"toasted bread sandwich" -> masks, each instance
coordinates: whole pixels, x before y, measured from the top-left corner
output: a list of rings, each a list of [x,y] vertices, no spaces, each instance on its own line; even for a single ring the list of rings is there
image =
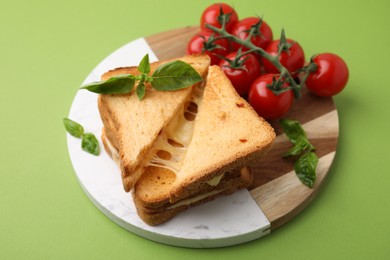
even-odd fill
[[[252,174],[249,167],[269,150],[275,137],[274,130],[264,119],[260,118],[248,103],[239,96],[221,69],[216,66],[210,66],[208,70],[205,84],[194,86],[177,109],[173,109],[154,138],[150,138],[150,145],[146,152],[140,153],[140,157],[144,162],[142,172],[134,183],[133,198],[139,215],[147,224],[157,225],[166,221],[187,208],[213,199],[222,195],[230,194],[239,189],[247,187],[251,184]],[[112,120],[110,114],[102,115],[104,126],[102,137],[106,151],[122,165],[122,157],[120,135],[127,134],[126,140],[137,138],[137,133],[129,131],[119,133],[114,123],[117,119]]]
[[[134,185],[143,172],[145,168],[146,157],[150,154],[150,149],[161,131],[178,111],[182,109],[185,104],[191,97],[192,87],[187,88],[171,92],[162,92],[151,88],[150,84],[146,84],[147,96],[141,103],[133,92],[119,95],[115,94],[105,95],[99,95],[98,104],[100,115],[104,125],[104,131],[112,146],[117,150],[121,171],[124,188],[127,192],[131,190]],[[206,55],[193,55],[176,59],[186,62],[191,65],[202,77],[206,77],[208,68],[210,64],[210,58]],[[124,67],[109,71],[102,76],[102,80],[106,80],[114,76],[125,74],[139,75],[138,67]],[[158,66],[168,61],[162,62],[155,62],[151,64],[151,74],[155,71]]]

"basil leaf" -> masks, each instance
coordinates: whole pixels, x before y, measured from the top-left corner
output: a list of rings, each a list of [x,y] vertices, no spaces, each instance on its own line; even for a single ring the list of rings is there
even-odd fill
[[[285,153],[284,153],[283,157],[294,156],[301,154],[307,147],[309,145],[305,140],[301,140],[297,142],[296,142],[293,147],[292,147]]]
[[[152,75],[153,81],[151,82],[153,87],[157,90],[162,91],[171,91],[185,88],[193,85],[194,84],[203,80],[197,71],[190,65],[182,61],[177,60],[170,62],[166,63],[158,67]]]
[[[63,118],[63,122],[67,132],[73,136],[79,138],[83,135],[84,131],[83,126],[82,126],[78,123],[74,121],[67,118]]]
[[[138,69],[139,72],[148,74],[150,71],[150,66],[149,57],[147,53],[143,58],[139,64]]]
[[[82,86],[82,89],[86,89],[92,92],[104,94],[123,94],[131,92],[133,88],[135,83],[135,79],[134,76],[127,74],[123,75],[121,75],[115,76],[105,81],[96,82],[92,83]]]
[[[305,133],[302,127],[298,121],[287,119],[281,119],[280,122],[283,131],[289,139],[293,144],[297,143],[298,141],[303,139],[307,140],[306,134]]]
[[[82,137],[82,141],[81,145],[83,150],[91,154],[95,155],[99,155],[100,151],[100,149],[98,141],[95,136],[91,133],[84,133]]]
[[[285,153],[284,153],[283,157],[294,156],[296,156],[306,151],[314,151],[315,149],[315,147],[311,144],[309,142],[306,138],[304,139],[300,139],[295,143],[293,147],[292,147]]]
[[[294,168],[297,176],[301,181],[302,183],[311,188],[314,184],[316,179],[316,169],[319,158],[312,152],[309,152],[304,154],[295,162]]]
[[[302,155],[294,162],[294,169],[298,178],[299,178],[302,183],[311,188],[314,184],[316,179],[316,170],[318,159],[317,155],[312,152],[316,149],[309,141],[304,130],[298,121],[287,119],[281,119],[280,122],[282,128],[286,135],[293,144],[293,147],[288,150],[282,157],[295,156]]]
[[[136,92],[137,95],[140,101],[141,100],[144,98],[145,94],[145,87],[144,83],[140,82],[137,87]]]

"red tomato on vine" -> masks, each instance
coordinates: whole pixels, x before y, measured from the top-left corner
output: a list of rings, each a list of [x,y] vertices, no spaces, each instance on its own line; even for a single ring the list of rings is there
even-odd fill
[[[216,37],[214,33],[208,32],[200,32],[192,37],[187,46],[187,51],[186,49],[187,54],[195,54],[206,53],[210,57],[212,66],[219,63],[221,59],[217,56],[219,55],[223,56],[227,55],[230,51],[230,45],[227,39],[224,38],[220,39],[212,40]]]
[[[226,55],[226,59],[222,59],[219,65],[225,73],[225,74],[230,80],[232,84],[240,95],[246,95],[248,92],[252,82],[261,75],[261,66],[255,56],[250,53],[240,57],[239,52],[234,52]]]
[[[267,52],[272,56],[277,56],[280,52],[279,61],[289,72],[293,74],[303,67],[305,62],[305,55],[303,50],[299,43],[290,39],[286,39],[284,35],[284,31],[282,31],[282,35],[280,39],[271,42],[265,50]],[[263,61],[264,68],[267,73],[280,73],[276,67],[267,59],[263,57],[262,61]]]
[[[317,69],[309,75],[306,81],[306,87],[313,93],[319,96],[330,97],[337,94],[343,90],[346,85],[348,81],[349,75],[349,71],[347,66],[343,59],[338,56],[338,55],[330,53],[324,53],[316,56],[311,60],[317,65]]]
[[[249,32],[252,27],[256,28],[254,35],[251,37],[251,41],[254,45],[264,49],[272,42],[273,38],[273,34],[271,29],[265,21],[260,18],[254,17],[248,17],[241,20],[234,26],[232,30],[232,34],[243,40],[249,36]],[[233,48],[236,50],[242,47],[237,43],[233,42]],[[247,50],[247,48],[243,48],[243,50]]]
[[[225,17],[226,21],[225,27],[228,32],[230,32],[233,27],[238,21],[238,17],[237,13],[234,9],[234,8],[227,4],[223,3],[217,3],[211,5],[205,9],[201,16],[200,25],[201,30],[204,31],[208,31],[213,32],[205,26],[208,24],[218,28],[219,28],[223,27],[221,26],[223,22],[223,17]]]
[[[256,79],[252,84],[250,88],[248,98],[251,105],[260,116],[268,120],[279,118],[288,112],[294,100],[294,95],[291,89],[277,95],[273,93],[273,91],[268,88],[268,85],[271,85],[278,75],[272,74],[265,74]],[[283,88],[288,87],[287,83],[283,84]]]

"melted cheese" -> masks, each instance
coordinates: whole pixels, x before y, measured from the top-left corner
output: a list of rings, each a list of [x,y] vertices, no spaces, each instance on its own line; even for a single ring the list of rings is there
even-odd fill
[[[172,209],[185,205],[189,205],[199,201],[208,197],[219,193],[223,191],[224,190],[214,190],[194,197],[182,200],[174,204],[167,208],[168,209]]]
[[[148,158],[144,159],[143,167],[139,167],[137,171],[141,171],[145,167],[151,166],[165,168],[170,170],[176,174],[179,174],[189,144],[190,144],[196,117],[196,111],[202,100],[203,92],[203,88],[199,85],[195,86],[190,100],[186,102],[187,106],[183,106],[181,110],[177,114],[167,125],[157,139]],[[120,164],[118,151],[106,137],[107,146],[111,153],[113,159],[118,165]],[[198,200],[200,200],[216,193],[213,191],[188,200],[184,203],[190,204]],[[217,186],[225,174],[222,174],[208,181],[207,184],[211,186]],[[159,151],[165,151],[165,154],[169,153],[169,158],[160,158],[163,156],[159,156]],[[189,121],[185,114],[188,113],[194,117]],[[192,108],[188,108],[191,106],[190,102],[192,102]],[[172,140],[173,140],[177,145],[173,144]],[[193,109],[195,105],[197,109]],[[185,204],[181,204],[177,206],[184,205]]]
[[[185,103],[186,104],[168,124],[157,139],[151,153],[153,154],[152,158],[147,165],[148,166],[160,167],[168,169],[172,171],[176,174],[179,174],[183,161],[192,138],[193,129],[196,117],[196,113],[190,108],[191,105],[198,107],[201,102],[203,94],[203,87],[198,85],[194,87],[193,92],[190,100]],[[170,153],[170,157],[169,159],[158,157],[158,151],[164,151]],[[191,121],[186,117],[186,113],[191,115]],[[173,145],[172,142],[176,143],[180,145]]]
[[[110,150],[111,156],[115,163],[119,165],[120,163],[119,159],[119,155],[118,151],[113,145],[107,137],[105,139],[108,149]]]
[[[220,182],[224,175],[225,174],[221,174],[221,175],[215,177],[208,181],[207,182],[208,185],[213,186],[217,186]]]

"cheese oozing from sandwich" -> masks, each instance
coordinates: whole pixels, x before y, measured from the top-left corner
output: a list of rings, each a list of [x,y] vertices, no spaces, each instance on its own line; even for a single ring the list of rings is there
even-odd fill
[[[199,104],[201,103],[203,92],[203,86],[197,85],[193,87],[193,92],[189,100],[185,104],[181,111],[174,117],[162,131],[155,144],[152,149],[153,156],[147,166],[162,167],[170,170],[176,174],[179,174],[181,166],[187,150],[192,138],[193,129]]]
[[[191,142],[194,124],[196,119],[196,115],[198,111],[198,107],[202,100],[204,87],[199,84],[194,86],[190,98],[176,115],[172,119],[162,131],[154,144],[150,154],[144,159],[144,166],[139,168],[138,170],[149,166],[165,168],[171,171],[177,175],[180,171],[181,166],[184,160],[188,146]],[[113,159],[118,165],[120,163],[118,150],[114,147],[108,138],[106,138],[107,145]],[[207,184],[211,186],[217,186],[225,174],[221,174],[208,181]]]
[[[224,190],[215,190],[208,192],[198,195],[194,197],[185,199],[178,202],[168,207],[167,209],[173,209],[182,206],[186,205],[190,205],[201,200],[219,193],[223,191]]]
[[[224,175],[225,174],[221,174],[217,176],[208,181],[207,182],[208,185],[213,186],[217,186],[220,182]]]

